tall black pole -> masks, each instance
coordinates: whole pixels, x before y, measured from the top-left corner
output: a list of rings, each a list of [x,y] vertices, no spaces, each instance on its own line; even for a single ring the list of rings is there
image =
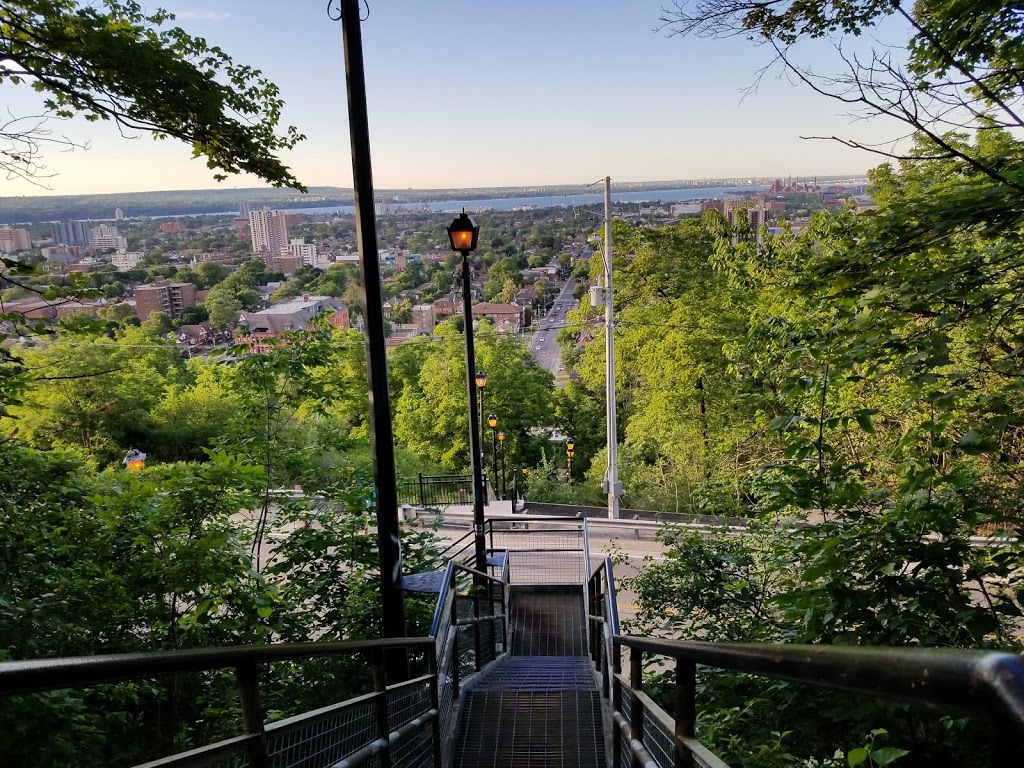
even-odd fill
[[[501,444],[501,478],[502,498],[506,498],[506,469],[505,460],[504,443]]]
[[[385,331],[383,315],[370,155],[368,121],[359,12],[359,2],[340,2],[348,99],[355,206],[356,230],[363,292],[370,412],[370,435],[375,484],[382,613],[382,636],[387,637],[404,637],[406,632],[403,598],[401,588],[401,563],[396,478],[386,356]],[[388,679],[394,683],[408,678],[408,658],[403,654],[388,654]]]
[[[467,381],[470,425],[469,423],[470,446],[474,484],[474,519],[476,570],[487,574],[487,558],[484,528],[484,506],[485,490],[483,480],[483,458],[480,425],[478,419],[475,374],[476,370],[471,303],[470,278],[470,267],[468,259],[468,252],[462,252],[462,279],[467,365]]]
[[[491,427],[492,437],[492,475],[494,479],[495,490],[498,491],[498,484],[497,480],[498,476],[497,467],[497,450],[496,427]]]
[[[484,417],[484,389],[479,387],[479,429],[480,443],[479,441],[481,461],[484,495],[484,505],[488,506],[488,500],[486,492],[487,485],[486,476],[486,464],[483,453],[485,420]]]

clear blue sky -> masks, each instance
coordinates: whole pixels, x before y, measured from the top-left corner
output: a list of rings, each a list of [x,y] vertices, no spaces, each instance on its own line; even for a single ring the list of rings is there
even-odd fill
[[[363,28],[375,186],[380,188],[493,186],[591,182],[607,174],[620,182],[750,175],[862,174],[877,159],[830,142],[800,140],[801,135],[823,134],[875,139],[894,134],[892,127],[852,122],[836,104],[773,74],[763,80],[757,93],[742,97],[760,67],[770,60],[769,50],[742,39],[716,41],[673,38],[654,32],[663,0],[371,0]],[[178,15],[178,24],[268,74],[280,87],[286,103],[284,118],[309,138],[285,158],[306,185],[352,186],[340,25],[328,19],[325,0],[168,0],[159,4]],[[59,132],[92,142],[90,151],[48,155],[52,192],[60,194],[216,187],[211,174],[186,146],[143,136],[126,142],[113,127],[74,121],[56,127]],[[0,90],[4,105],[16,114],[39,108],[28,89],[5,85]],[[38,187],[5,180],[2,195],[40,194]],[[804,60],[834,61],[826,44],[805,49]],[[456,117],[450,105],[454,97],[471,104],[467,117]],[[250,177],[226,181],[227,186],[256,186]]]

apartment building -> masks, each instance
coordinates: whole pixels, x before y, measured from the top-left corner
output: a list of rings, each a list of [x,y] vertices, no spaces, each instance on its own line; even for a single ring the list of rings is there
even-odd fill
[[[193,283],[181,282],[169,282],[164,279],[160,279],[152,284],[141,286],[135,289],[136,312],[137,317],[144,320],[153,312],[163,312],[173,319],[179,318],[186,308],[197,306],[197,289]]]

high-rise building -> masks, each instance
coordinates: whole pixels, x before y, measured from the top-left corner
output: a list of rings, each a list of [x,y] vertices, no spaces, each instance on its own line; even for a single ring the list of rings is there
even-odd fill
[[[251,249],[253,254],[263,254],[270,257],[279,256],[282,249],[288,246],[287,226],[284,212],[264,208],[259,211],[250,211],[249,216],[251,235]]]
[[[299,264],[314,266],[318,255],[318,249],[316,244],[306,244],[304,240],[300,239],[292,239],[287,247],[282,250],[282,256],[289,256],[297,260]]]
[[[248,219],[250,215],[251,210],[250,203],[246,202],[239,203],[239,218]]]
[[[89,246],[95,250],[104,250],[113,249],[117,251],[127,251],[127,239],[119,234],[117,227],[104,224],[100,224],[90,230],[89,237]]]
[[[115,208],[114,216],[115,220],[122,220],[125,218],[123,210],[120,208]]]
[[[763,239],[763,229],[766,224],[766,214],[764,199],[755,200],[725,199],[723,207],[723,215],[734,228],[742,221],[748,222],[754,233],[756,243],[760,245]],[[737,244],[740,236],[737,234],[732,237],[733,244]]]
[[[51,225],[52,236],[55,243],[70,246],[83,245],[87,245],[89,240],[89,229],[88,222],[76,220],[71,220],[64,222],[56,222]]]
[[[145,321],[153,311],[163,312],[173,319],[179,318],[186,308],[196,306],[196,287],[193,283],[181,282],[168,282],[161,278],[152,284],[140,286],[135,290],[136,316]]]
[[[22,250],[27,250],[31,248],[31,240],[28,231],[24,229],[8,227],[0,227],[0,252],[7,254]]]

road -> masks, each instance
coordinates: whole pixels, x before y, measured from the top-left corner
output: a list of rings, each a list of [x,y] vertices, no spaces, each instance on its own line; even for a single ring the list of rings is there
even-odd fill
[[[537,363],[555,376],[557,381],[565,376],[562,369],[561,352],[557,342],[557,334],[566,323],[566,312],[577,307],[579,302],[573,298],[574,279],[570,279],[565,282],[548,315],[535,323],[536,328],[529,342],[532,354]],[[559,381],[559,386],[564,382]]]

